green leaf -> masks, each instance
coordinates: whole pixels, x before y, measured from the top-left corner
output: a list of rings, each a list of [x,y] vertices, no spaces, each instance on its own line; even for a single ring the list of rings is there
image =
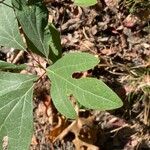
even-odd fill
[[[49,54],[49,53],[46,46],[44,44],[44,30],[47,24],[47,10],[41,3],[37,3],[37,5],[28,5],[28,3],[23,0],[13,0],[13,4],[16,12],[16,15],[20,23],[22,28],[26,35],[29,39],[34,45],[43,55],[47,57]]]
[[[3,61],[0,60],[0,70],[4,70],[2,71],[6,70],[15,71],[20,71],[24,69],[26,69],[27,66],[25,64],[19,65],[17,65]]]
[[[33,118],[32,114],[33,110],[32,102],[33,90],[33,82],[36,78],[35,76],[27,75],[12,73],[4,72],[0,72],[0,86],[1,84],[0,93],[0,149],[2,149],[2,140],[6,139],[7,136],[8,140],[8,150],[25,150],[29,149],[29,146],[31,142],[32,133],[33,129]]]
[[[25,50],[25,44],[24,44],[19,32],[19,30],[17,20],[15,16],[14,11],[11,4],[11,0],[5,0],[5,1],[0,3],[0,45],[3,46],[10,48],[12,48],[12,47],[17,49],[24,50]]]
[[[84,71],[93,68],[99,61],[99,59],[90,54],[84,53],[69,53],[71,54],[67,54],[51,66],[47,68],[47,72],[49,77],[51,80],[51,94],[54,104],[58,110],[59,111],[64,115],[69,118],[73,118],[73,120],[76,116],[76,115],[75,111],[69,99],[69,96],[72,95],[76,98],[79,103],[84,106],[91,109],[108,110],[117,108],[122,106],[122,103],[119,97],[108,87],[100,80],[99,80],[92,78],[86,78],[76,79],[72,78],[72,74],[75,72]]]
[[[96,4],[97,2],[97,0],[74,0],[74,3],[79,6],[86,7],[88,7]]]
[[[50,50],[49,57],[53,62],[57,61],[62,55],[62,50],[61,43],[60,34],[53,24],[49,24],[48,27],[48,31],[51,36],[49,38],[49,36],[47,37],[49,41],[50,47],[49,45]]]
[[[23,0],[12,0],[15,8],[17,17],[19,21],[26,36],[27,42],[29,49],[41,55],[56,61],[56,59],[60,58],[61,54],[61,48],[57,46],[57,43],[59,44],[60,42],[60,36],[57,40],[52,40],[54,36],[59,37],[57,32],[59,31],[55,30],[55,34],[53,33],[52,26],[48,24],[48,11],[47,9],[40,0],[34,1],[29,4]],[[52,44],[56,45],[54,49]],[[56,42],[56,43],[52,43],[52,42]],[[52,45],[52,49],[51,47]]]

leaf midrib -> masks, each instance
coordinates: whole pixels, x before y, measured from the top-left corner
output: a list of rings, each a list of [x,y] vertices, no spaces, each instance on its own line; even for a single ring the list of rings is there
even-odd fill
[[[27,82],[29,82],[33,80],[33,78],[28,79],[30,80],[24,80],[23,82],[19,83],[18,82],[18,86],[14,85],[16,82],[17,81],[11,80],[13,84],[12,86],[5,89],[1,91],[0,92],[1,93],[4,91],[6,91],[11,88],[14,87],[16,87],[15,91],[16,90],[21,86],[23,86],[21,85]],[[5,81],[8,81],[6,82],[10,83],[10,81],[6,80]],[[3,80],[4,82],[4,79],[0,79],[1,80]],[[1,96],[1,95],[0,94],[0,96]]]
[[[34,32],[35,36],[36,36],[38,32],[38,35],[37,37],[40,41],[42,47],[47,58],[48,55],[45,48],[41,38],[41,36],[38,36],[40,35],[37,29],[37,26],[36,29],[34,28],[32,22],[31,21],[27,16],[26,12],[24,13],[30,24]],[[36,22],[36,19],[35,20]],[[39,49],[39,48],[38,47],[38,49]]]
[[[26,97],[27,93],[32,89],[34,85],[32,85],[26,92],[23,97],[24,98],[23,102],[23,106],[22,113],[23,111],[24,113],[24,108],[25,110],[24,106],[25,108],[25,100],[27,103],[28,101],[26,101]],[[23,113],[21,115],[21,120],[19,132],[19,136],[18,140],[19,140],[21,135],[20,136],[21,130],[21,129],[23,122],[22,124],[23,120],[22,122],[23,114]]]
[[[83,89],[79,86],[75,85],[77,84],[73,84],[68,80],[67,80],[60,75],[54,72],[55,71],[48,70],[48,72],[54,74],[54,76],[56,76],[61,79],[65,81],[69,84],[76,88],[81,90],[86,93],[88,93],[95,96],[96,97],[103,99],[109,102],[110,103],[114,104],[112,105],[117,104],[115,102],[111,103],[113,102],[101,96],[96,95],[93,93],[89,91]],[[74,79],[69,78],[72,80]]]
[[[15,39],[17,36],[17,35],[15,37],[13,32],[13,30],[11,30],[13,36],[10,35],[8,32],[6,32],[6,30],[3,30],[5,33],[7,33],[9,37],[12,38],[13,40],[11,40],[12,41],[14,40],[18,46],[20,46],[24,50],[26,49],[20,43],[18,43],[18,41],[16,41],[16,39]],[[9,25],[11,27],[11,29],[13,29],[10,23],[10,22],[6,13],[3,13],[4,16],[5,16],[6,20],[9,22]],[[4,7],[1,8],[4,10]],[[6,37],[3,37],[3,38],[6,38]],[[15,22],[16,23],[16,22]],[[9,40],[10,40],[10,39]]]
[[[14,111],[15,108],[21,100],[22,101],[23,100],[23,103],[26,101],[24,97],[26,97],[26,94],[31,90],[31,88],[33,88],[33,85],[25,92],[25,94],[22,96],[15,98],[13,101],[17,101],[17,103],[14,105],[14,107],[11,109],[11,111],[8,113],[7,117],[4,119],[3,123],[1,124],[1,126],[0,126],[0,132],[1,132],[1,130],[4,125],[7,119],[7,120],[10,115]],[[22,125],[22,117],[21,117],[20,129],[19,129],[19,135],[21,130],[21,125]],[[21,116],[24,114],[22,113]],[[10,104],[10,102],[7,105]],[[23,106],[24,107],[24,105]],[[19,140],[19,138],[18,139]],[[19,100],[18,100],[19,99]],[[17,100],[18,100],[18,101]],[[12,101],[11,101],[12,102]],[[5,105],[6,106],[6,105]],[[4,108],[4,107],[3,107]]]

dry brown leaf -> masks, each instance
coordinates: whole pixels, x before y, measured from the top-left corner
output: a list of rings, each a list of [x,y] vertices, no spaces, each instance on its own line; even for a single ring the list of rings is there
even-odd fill
[[[91,50],[94,45],[95,44],[91,42],[88,40],[84,40],[86,41],[81,41],[80,44],[80,49],[85,50],[86,49]]]
[[[111,9],[114,10],[116,10],[118,5],[118,0],[104,0],[106,5]]]
[[[105,55],[109,56],[114,54],[117,53],[117,48],[113,47],[115,48],[105,48],[101,50],[101,52],[104,56]]]
[[[99,148],[93,144],[96,142],[97,130],[94,125],[93,123],[94,119],[93,117],[89,117],[87,118],[79,118],[76,120],[71,123],[73,124],[71,124],[57,136],[54,140],[55,141],[59,139],[60,140],[61,140],[70,132],[74,133],[75,137],[75,140],[74,138],[73,142],[77,150],[83,150],[81,149],[85,150],[83,149],[90,150],[98,150]],[[57,127],[56,129],[58,135],[58,133],[57,128],[59,129],[59,127]],[[54,133],[53,138],[55,135]]]
[[[129,15],[124,19],[123,24],[124,26],[130,28],[136,25],[138,21],[138,18],[134,15],[131,14]]]
[[[90,144],[89,144],[85,142],[84,142],[77,137],[73,140],[73,144],[74,143],[77,150],[100,150],[97,146]]]
[[[56,137],[58,137],[64,130],[68,125],[68,123],[67,123],[65,118],[61,117],[58,116],[58,124],[52,128],[51,129],[49,136],[49,138],[53,143],[55,141]]]
[[[34,134],[31,141],[31,145],[32,145],[36,146],[38,143],[36,138]]]

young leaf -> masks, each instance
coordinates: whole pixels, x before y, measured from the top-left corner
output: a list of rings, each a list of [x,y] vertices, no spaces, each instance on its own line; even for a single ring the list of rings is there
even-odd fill
[[[25,48],[25,44],[24,44],[19,32],[17,20],[12,7],[11,0],[5,0],[5,1],[0,3],[0,45],[3,46],[10,48],[12,48],[12,47],[17,49],[24,50]]]
[[[74,0],[74,3],[79,6],[86,7],[88,7],[96,4],[97,2],[97,0]]]
[[[58,110],[59,111],[64,115],[69,118],[73,118],[73,120],[76,116],[76,115],[75,111],[70,101],[69,100],[69,96],[72,95],[75,97],[80,104],[88,108],[93,109],[108,110],[117,108],[122,106],[122,103],[119,97],[109,88],[101,81],[93,78],[86,78],[76,79],[72,78],[72,74],[75,72],[84,71],[94,67],[99,61],[99,59],[90,54],[84,53],[69,53],[71,54],[67,54],[51,66],[47,68],[47,72],[49,77],[50,78],[52,83],[51,88],[51,94],[54,104]]]
[[[26,68],[27,66],[25,64],[19,65],[17,65],[3,61],[0,60],[0,70],[4,70],[2,71],[6,70],[15,71],[20,71]]]
[[[30,2],[30,5],[29,3],[24,1],[25,0],[12,0],[13,4],[13,5],[15,8],[17,17],[25,34],[27,39],[27,43],[30,50],[34,51],[34,52],[51,59],[52,61],[54,60],[56,61],[61,55],[61,48],[57,46],[57,43],[60,44],[60,37],[57,36],[57,32],[59,31],[55,31],[55,34],[51,34],[51,25],[48,24],[48,11],[47,9],[40,0]],[[54,50],[54,48],[51,48],[52,42],[56,42],[55,45],[56,45]],[[53,36],[56,36],[55,38],[58,37],[57,40],[58,41],[52,41]]]
[[[0,86],[1,84],[0,93],[0,149],[2,149],[2,142],[3,140],[8,138],[8,148],[10,150],[25,150],[29,149],[29,147],[31,140],[33,128],[33,119],[32,114],[33,108],[32,104],[33,88],[33,82],[36,78],[35,76],[27,75],[12,73],[4,72],[0,72]]]

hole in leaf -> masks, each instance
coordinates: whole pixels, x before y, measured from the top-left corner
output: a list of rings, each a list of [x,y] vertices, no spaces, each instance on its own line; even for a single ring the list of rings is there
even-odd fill
[[[72,74],[72,78],[79,79],[83,76],[83,73],[81,72],[76,72]]]
[[[89,71],[81,72],[76,72],[72,74],[72,78],[78,79],[88,77],[90,77],[92,73],[92,70],[87,70]]]
[[[75,98],[71,93],[68,97],[68,98],[71,102],[73,106],[76,106],[77,104],[77,102]]]

